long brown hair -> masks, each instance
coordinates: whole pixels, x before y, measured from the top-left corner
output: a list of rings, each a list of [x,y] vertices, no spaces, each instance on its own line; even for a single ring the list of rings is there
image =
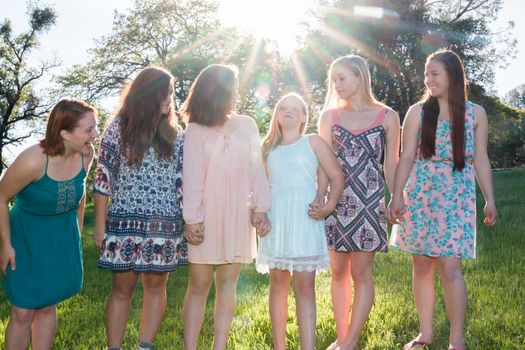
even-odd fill
[[[262,150],[263,160],[267,159],[270,152],[281,142],[282,136],[282,132],[281,127],[279,124],[277,114],[283,102],[287,99],[291,98],[295,98],[301,102],[302,106],[302,112],[305,114],[306,118],[304,123],[301,123],[299,130],[300,134],[303,135],[305,131],[308,120],[308,108],[306,103],[300,95],[296,93],[288,93],[279,100],[275,106],[272,117],[270,123],[270,127],[267,133],[264,137],[262,143]]]
[[[237,79],[238,71],[237,66],[214,64],[207,67],[201,71],[191,86],[189,93],[180,110],[183,120],[188,123],[193,122],[201,125],[210,126],[221,125],[234,107],[233,94],[237,92],[234,89]]]
[[[83,118],[83,114],[87,112],[91,112],[97,115],[97,111],[96,108],[81,100],[73,99],[63,99],[54,106],[49,116],[46,129],[45,138],[39,142],[44,153],[50,156],[62,155],[65,150],[63,139],[60,133],[61,130],[65,130],[71,133],[78,125],[79,121]]]
[[[452,128],[451,133],[451,137],[453,152],[454,170],[462,171],[465,165],[465,116],[467,96],[467,90],[465,73],[461,60],[457,54],[449,50],[440,50],[429,55],[427,59],[427,63],[432,60],[442,63],[448,77],[449,82],[448,93],[448,102]],[[423,112],[421,137],[420,154],[423,159],[428,159],[435,155],[435,143],[438,118],[440,110],[438,100],[436,97],[431,96],[429,88],[427,88],[422,99],[423,104],[422,108]]]
[[[143,69],[131,83],[124,90],[121,97],[121,105],[116,115],[121,119],[121,138],[122,146],[126,153],[129,165],[136,165],[141,163],[146,152],[150,147],[154,148],[160,159],[171,159],[173,152],[173,145],[177,135],[177,123],[172,100],[168,113],[164,115],[161,110],[162,104],[165,100],[173,83],[174,78],[170,72],[163,68],[157,67],[148,67]]]

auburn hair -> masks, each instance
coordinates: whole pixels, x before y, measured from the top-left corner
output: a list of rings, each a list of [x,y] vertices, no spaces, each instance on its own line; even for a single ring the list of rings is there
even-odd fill
[[[91,112],[97,115],[97,109],[84,101],[75,99],[63,99],[54,106],[49,116],[46,129],[45,136],[39,143],[44,153],[50,156],[62,155],[65,150],[64,142],[60,133],[63,129],[72,133],[78,126],[79,121],[84,117],[84,113]]]
[[[129,166],[137,165],[141,163],[148,148],[153,147],[159,158],[170,160],[173,155],[173,145],[179,130],[172,99],[169,110],[166,114],[162,113],[162,104],[166,99],[173,84],[174,76],[164,68],[151,66],[142,70],[133,81],[124,88],[121,97],[121,104],[116,114],[120,121],[121,145],[127,157]]]
[[[234,108],[235,83],[237,80],[238,70],[236,66],[230,65],[213,64],[208,66],[201,71],[193,83],[186,99],[179,110],[184,121],[189,123],[193,122],[201,125],[210,126],[221,125]]]
[[[433,60],[441,63],[445,70],[449,81],[448,92],[448,101],[451,123],[451,138],[453,153],[454,170],[462,171],[465,165],[465,118],[467,95],[467,89],[465,73],[461,60],[457,54],[449,50],[439,50],[428,56],[427,63]],[[421,130],[420,158],[428,159],[435,155],[435,145],[437,124],[440,110],[437,98],[431,95],[430,90],[427,88],[422,99],[423,116]]]

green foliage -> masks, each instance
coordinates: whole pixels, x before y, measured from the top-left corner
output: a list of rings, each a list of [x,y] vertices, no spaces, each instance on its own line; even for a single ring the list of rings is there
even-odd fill
[[[525,84],[522,84],[517,87],[511,90],[505,95],[504,100],[505,102],[514,107],[523,110],[525,110]]]
[[[489,124],[488,152],[492,166],[499,168],[507,168],[521,165],[525,163],[525,110],[520,110],[504,103],[497,97],[491,96],[487,96],[483,88],[476,86],[470,86],[470,98],[475,102],[484,107],[487,113]]]
[[[464,263],[464,272],[469,293],[469,300],[466,324],[466,341],[468,349],[494,349],[517,350],[525,348],[525,325],[523,321],[523,303],[525,292],[523,286],[525,257],[522,253],[524,229],[523,225],[525,188],[522,184],[525,173],[525,168],[494,172],[494,184],[499,216],[496,227],[488,228],[482,225],[483,198],[478,188],[477,197],[478,220],[477,243],[478,258]],[[371,314],[360,339],[360,349],[377,350],[395,350],[418,334],[418,323],[411,288],[411,267],[410,256],[393,249],[388,253],[376,255],[374,277],[376,288],[376,298]],[[93,220],[93,207],[87,207],[83,238],[84,256],[84,287],[78,295],[60,304],[58,308],[58,329],[53,350],[82,350],[105,349],[104,307],[111,288],[111,272],[96,268],[99,252],[92,242]],[[268,312],[268,276],[256,273],[254,264],[243,267],[238,284],[238,302],[227,349],[237,350],[268,349],[272,347],[271,327]],[[168,295],[167,311],[156,340],[156,350],[183,349],[182,305],[187,285],[188,267],[181,267],[170,275],[167,291]],[[335,338],[335,328],[331,306],[329,273],[322,273],[316,281],[317,317],[317,349],[325,349]],[[440,285],[436,282],[437,294],[434,322],[435,336],[434,343],[429,350],[447,349],[449,328],[444,307]],[[140,310],[143,293],[140,285],[133,300],[123,349],[134,349],[138,341],[140,322]],[[287,332],[287,349],[299,349],[299,337],[293,292],[290,292]],[[213,290],[206,306],[206,316],[200,339],[199,349],[210,349],[213,336]],[[10,308],[3,290],[0,290],[0,347],[2,349]]]
[[[0,150],[0,173],[6,165],[3,155],[4,148],[8,145],[16,145],[36,132],[35,122],[42,121],[51,106],[34,89],[35,82],[42,78],[49,70],[57,65],[56,60],[52,62],[41,62],[40,66],[34,68],[28,64],[28,57],[39,45],[39,37],[53,26],[56,20],[56,12],[50,7],[40,7],[34,4],[30,4],[28,11],[30,27],[28,31],[17,35],[13,33],[11,21],[7,18],[0,25]],[[23,132],[21,126],[32,127],[28,132]]]

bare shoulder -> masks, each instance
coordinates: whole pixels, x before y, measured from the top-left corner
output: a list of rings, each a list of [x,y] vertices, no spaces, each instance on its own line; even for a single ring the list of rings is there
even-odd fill
[[[487,116],[485,109],[481,106],[477,104],[473,103],[474,111],[476,118],[481,117],[485,117],[486,119],[486,114]]]
[[[325,110],[321,115],[320,119],[321,123],[327,123],[331,124],[332,122],[332,117],[334,110],[332,109],[328,109],[330,110]]]
[[[384,124],[387,125],[392,125],[394,126],[399,124],[399,115],[396,111],[391,108],[387,106],[386,109],[386,111],[384,119]]]
[[[36,179],[41,177],[44,171],[46,159],[46,155],[44,154],[42,149],[38,143],[29,147],[19,154],[19,155],[14,161],[9,168],[10,171],[15,173],[15,175],[23,176],[25,178]]]
[[[309,141],[311,145],[316,145],[321,143],[325,143],[325,142],[319,134],[315,133],[310,133],[312,134],[308,134],[304,135]]]
[[[420,118],[422,112],[423,104],[422,102],[419,102],[409,107],[405,117],[405,123],[408,122],[419,124]]]

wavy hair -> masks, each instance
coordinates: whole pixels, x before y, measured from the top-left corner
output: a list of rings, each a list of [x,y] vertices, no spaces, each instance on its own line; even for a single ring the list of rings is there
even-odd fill
[[[175,115],[174,106],[172,100],[168,113],[162,114],[162,104],[166,99],[173,84],[174,78],[170,72],[163,68],[151,66],[143,69],[131,83],[125,87],[121,96],[121,105],[116,114],[121,119],[121,140],[122,146],[126,153],[129,165],[136,165],[141,163],[146,152],[151,146],[160,158],[169,160],[173,155],[173,145],[177,135],[178,125]]]

